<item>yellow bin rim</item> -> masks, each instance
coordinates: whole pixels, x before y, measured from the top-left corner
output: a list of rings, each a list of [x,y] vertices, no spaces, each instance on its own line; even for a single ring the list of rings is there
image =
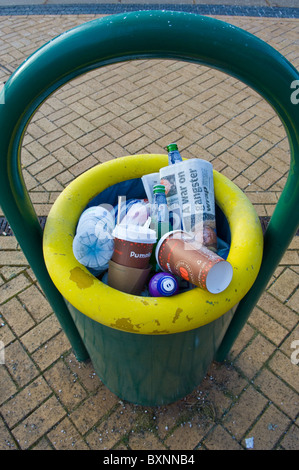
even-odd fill
[[[255,209],[247,197],[235,184],[213,169],[215,197],[216,202],[228,220],[231,233],[231,244],[228,259],[233,268],[233,277],[229,286],[221,293],[213,294],[198,288],[170,297],[146,297],[127,294],[107,286],[95,277],[82,265],[74,257],[72,246],[78,220],[82,212],[93,198],[107,188],[115,184],[129,179],[140,178],[145,174],[158,172],[160,168],[168,164],[168,155],[156,154],[142,154],[118,158],[98,165],[79,176],[64,189],[53,205],[48,216],[43,235],[43,249],[45,262],[50,276],[62,296],[79,311],[93,320],[109,327],[133,333],[154,335],[176,333],[191,330],[212,322],[230,310],[242,299],[252,286],[258,274],[262,259],[263,247],[263,235],[261,225]]]

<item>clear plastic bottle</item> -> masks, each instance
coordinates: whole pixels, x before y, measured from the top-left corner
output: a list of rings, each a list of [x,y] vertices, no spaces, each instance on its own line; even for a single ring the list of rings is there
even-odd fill
[[[176,143],[172,143],[167,146],[168,156],[168,165],[171,165],[182,161],[182,158],[178,149],[178,147]]]
[[[151,207],[151,223],[150,227],[156,231],[157,237],[157,241],[165,234],[171,230],[169,218],[169,214],[165,192],[165,186],[161,184],[153,186],[153,203]]]
[[[165,192],[165,186],[160,184],[153,186],[153,202],[151,206],[151,221],[150,228],[155,230],[157,237],[157,241],[153,248],[152,255],[150,259],[150,263],[153,272],[159,272],[160,270],[159,266],[156,260],[155,254],[156,246],[161,237],[165,234],[171,231],[171,226],[169,218],[169,214]]]

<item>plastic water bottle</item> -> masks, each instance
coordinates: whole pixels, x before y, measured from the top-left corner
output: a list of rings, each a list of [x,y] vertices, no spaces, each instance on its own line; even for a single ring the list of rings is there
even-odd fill
[[[165,192],[165,186],[160,184],[154,186],[153,190],[154,196],[153,203],[151,207],[151,223],[150,227],[156,231],[157,239],[158,240],[165,234],[171,230],[169,218],[169,214]]]
[[[168,165],[170,165],[183,161],[179,151],[176,143],[172,143],[167,146],[168,156]]]
[[[153,191],[153,202],[151,206],[151,213],[150,215],[151,219],[150,228],[156,231],[157,239],[157,243],[154,245],[151,258],[150,259],[150,263],[154,272],[158,272],[160,269],[156,260],[155,253],[156,246],[161,237],[165,234],[171,231],[171,226],[169,217],[169,213],[167,203],[165,192],[165,186],[160,184],[154,186]]]

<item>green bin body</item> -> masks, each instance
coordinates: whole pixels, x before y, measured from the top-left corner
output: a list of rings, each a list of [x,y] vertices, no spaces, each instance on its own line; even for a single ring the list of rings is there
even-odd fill
[[[190,393],[200,384],[212,362],[236,309],[231,310],[213,322],[193,330],[165,335],[142,335],[114,329],[101,324],[87,317],[66,301],[67,306],[89,354],[96,373],[109,390],[116,394],[119,398],[137,404],[147,406],[157,406],[172,403],[184,397]]]

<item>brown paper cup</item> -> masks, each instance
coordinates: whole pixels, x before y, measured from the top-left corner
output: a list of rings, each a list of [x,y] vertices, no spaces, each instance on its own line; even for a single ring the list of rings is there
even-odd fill
[[[116,226],[113,232],[114,240],[114,251],[111,259],[116,263],[129,267],[143,269],[148,268],[150,259],[156,239],[156,232],[148,227],[133,225],[135,224],[123,225],[121,224]]]
[[[108,285],[118,290],[129,294],[138,295],[142,292],[152,267],[145,269],[134,268],[121,265],[110,260],[109,264],[108,273]]]
[[[114,240],[114,251],[111,259],[115,262],[123,265],[129,267],[135,268],[144,269],[148,267],[154,244],[150,243],[142,243],[123,240],[116,238]]]
[[[156,259],[161,269],[179,276],[197,286],[207,290],[212,293],[219,293],[226,289],[230,283],[232,278],[233,272],[232,266],[226,261],[210,250],[195,241],[193,237],[187,233],[180,231],[174,231],[167,234],[161,238],[156,248]]]

